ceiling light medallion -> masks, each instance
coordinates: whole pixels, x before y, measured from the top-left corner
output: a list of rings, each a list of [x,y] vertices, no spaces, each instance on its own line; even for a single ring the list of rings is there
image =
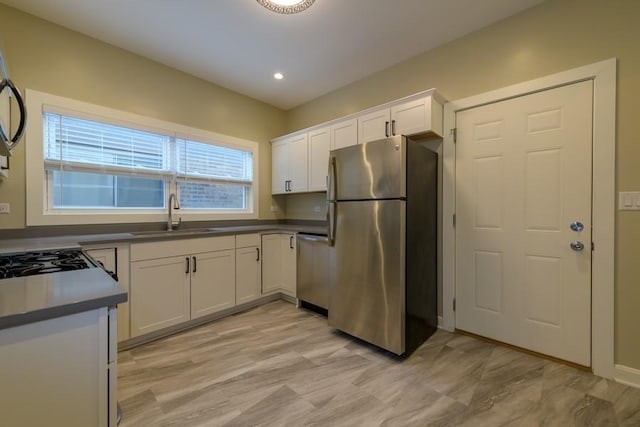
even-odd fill
[[[259,4],[271,11],[283,14],[292,14],[301,12],[305,10],[313,4],[316,0],[256,0]]]

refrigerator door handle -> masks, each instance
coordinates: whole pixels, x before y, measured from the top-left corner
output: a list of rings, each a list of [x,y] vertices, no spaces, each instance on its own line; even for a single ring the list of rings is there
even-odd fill
[[[327,240],[328,246],[334,246],[335,241],[336,223],[336,212],[337,206],[336,202],[329,202],[328,211],[327,210],[328,220],[328,233]]]
[[[336,199],[337,182],[336,169],[336,159],[332,156],[329,161],[329,167],[327,181],[327,201],[335,201]]]
[[[327,208],[328,236],[327,238],[329,246],[333,246],[335,238],[335,218],[337,187],[336,164],[336,159],[333,155],[330,159],[329,164],[327,194],[328,210]]]

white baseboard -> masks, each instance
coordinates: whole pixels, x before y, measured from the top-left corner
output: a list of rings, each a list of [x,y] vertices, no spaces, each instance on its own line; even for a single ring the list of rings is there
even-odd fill
[[[619,383],[637,388],[640,388],[640,370],[621,365],[615,364],[615,381]]]
[[[443,318],[442,316],[438,316],[437,319],[437,325],[438,329],[443,329]]]

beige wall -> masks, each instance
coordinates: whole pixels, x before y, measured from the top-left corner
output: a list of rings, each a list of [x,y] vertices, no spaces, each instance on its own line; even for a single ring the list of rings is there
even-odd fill
[[[7,7],[0,4],[0,37],[11,75],[20,88],[29,88],[260,142],[260,217],[264,219],[276,217],[270,210],[272,202],[292,218],[323,219],[325,215],[313,211],[324,196],[318,194],[270,197],[270,138],[433,87],[452,100],[613,57],[618,57],[617,191],[640,191],[639,145],[640,121],[636,117],[640,109],[640,26],[636,23],[640,12],[640,2],[633,0],[549,0],[540,6],[399,64],[285,113],[268,105]],[[617,216],[616,247],[616,362],[640,369],[640,341],[635,330],[640,323],[640,261],[640,212],[619,212]],[[24,145],[20,145],[12,159],[10,179],[0,182],[0,202],[11,202],[12,214],[0,216],[0,228],[22,228],[25,224],[25,170]]]
[[[293,131],[426,89],[435,87],[449,99],[453,100],[614,57],[618,58],[617,123],[617,191],[640,191],[640,121],[638,117],[640,110],[640,2],[636,0],[549,0],[537,7],[368,77],[290,111],[288,115],[288,132]],[[637,332],[640,319],[640,212],[618,212],[616,219],[616,278],[615,355],[616,363],[640,369],[640,340]],[[297,211],[305,211],[304,201],[297,200]]]
[[[220,87],[176,70],[0,4],[0,38],[11,77],[21,90],[28,88],[135,113],[258,142],[260,143],[260,191],[259,214],[262,219],[275,218],[278,214],[271,213],[271,183],[270,139],[284,132],[285,112],[274,107]],[[25,164],[24,143],[16,149],[12,159],[9,179],[0,182],[0,202],[10,202],[12,214],[0,216],[0,229],[25,228]]]

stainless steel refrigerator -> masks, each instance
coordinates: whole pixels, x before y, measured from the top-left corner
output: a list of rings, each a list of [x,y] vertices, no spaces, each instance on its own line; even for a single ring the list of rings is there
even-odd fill
[[[412,352],[434,333],[437,325],[437,154],[426,148],[401,136],[334,150],[330,152],[328,185],[329,241],[334,265],[328,311],[328,320],[330,326],[399,355]]]

